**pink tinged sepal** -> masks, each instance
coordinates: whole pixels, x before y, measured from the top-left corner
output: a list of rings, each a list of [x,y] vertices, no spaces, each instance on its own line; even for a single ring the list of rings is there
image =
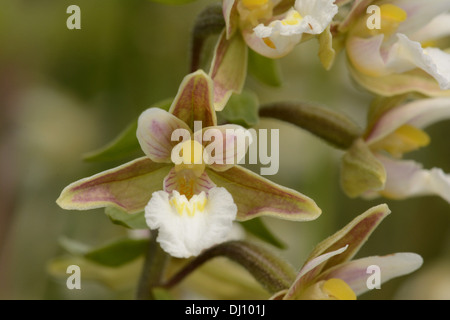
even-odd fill
[[[387,177],[385,187],[380,193],[386,197],[396,199],[403,199],[411,197],[431,195],[438,195],[450,204],[450,174],[446,174],[439,168],[434,168],[429,170],[423,169],[422,165],[414,161],[396,160],[380,155],[377,156],[386,169]]]
[[[343,228],[317,245],[306,261],[304,265],[299,272],[298,276],[286,295],[285,299],[291,299],[300,294],[303,289],[316,280],[319,275],[336,266],[351,260],[365,242],[380,223],[390,212],[388,206],[384,204],[372,208],[357,217]]]
[[[225,30],[220,36],[216,46],[214,56],[211,65],[209,74],[213,81],[214,85],[214,106],[216,111],[221,111],[225,106],[232,93],[241,93],[243,87],[245,82],[247,71],[247,62],[248,56],[247,47],[240,34],[236,33],[229,39],[227,39]]]
[[[358,19],[363,15],[365,15],[367,8],[371,3],[375,1],[376,0],[355,0],[352,5],[350,11],[345,18],[339,25],[338,30],[341,32],[346,32],[353,24],[354,21]],[[334,2],[338,5],[340,1],[339,1]]]
[[[450,98],[430,98],[417,100],[394,107],[383,113],[377,118],[369,119],[372,124],[370,131],[366,135],[365,142],[370,145],[384,138],[402,126],[406,124],[422,129],[434,123],[450,118]]]
[[[146,157],[142,157],[117,167],[80,180],[71,184],[64,189],[57,200],[57,204],[64,209],[75,210],[85,210],[103,207],[117,207],[129,213],[134,213],[142,211],[148,202],[153,192],[161,189],[161,182],[164,178],[169,173],[171,166],[166,164],[156,163]]]
[[[264,215],[272,216],[288,220],[299,221],[308,221],[316,219],[321,213],[321,210],[313,200],[306,196],[294,190],[276,184],[240,166],[235,166],[223,172],[217,172],[212,170],[208,170],[208,175],[217,186],[224,187],[231,193],[238,208],[238,214],[237,219],[243,221]]]
[[[356,254],[372,233],[381,222],[390,212],[388,206],[384,204],[372,208],[357,217],[343,228],[325,240],[318,244],[306,261],[309,261],[327,253],[336,251],[348,245],[348,248],[341,254],[333,256],[320,266],[320,271],[322,272],[327,269],[349,260]],[[305,282],[313,278],[311,276],[318,273],[317,271],[305,276]]]
[[[223,6],[222,4],[224,18],[226,27],[226,38],[229,39],[233,36],[238,26],[239,22],[239,18],[237,8],[237,1],[235,0],[223,0]]]
[[[172,114],[164,110],[157,108],[151,108],[144,111],[139,117],[138,122],[138,126],[136,135],[142,149],[147,156],[154,162],[171,162],[171,152],[173,148],[178,141],[172,141],[172,133],[178,129],[184,129],[187,133],[190,130],[187,124]]]
[[[177,94],[170,108],[169,112],[187,124],[192,131],[194,130],[194,121],[201,121],[203,127],[213,126],[217,124],[216,114],[214,108],[213,92],[214,84],[210,77],[201,70],[199,70],[186,76],[183,80],[180,86]]]
[[[402,252],[403,253],[396,253],[384,256],[377,256],[367,257],[347,262],[334,267],[321,274],[317,281],[335,278],[344,280],[346,284],[348,284],[357,296],[366,292],[370,289],[368,283],[372,274],[379,272],[380,285],[394,278],[409,274],[420,268],[423,262],[422,258],[419,254]],[[369,285],[375,285],[371,281]]]

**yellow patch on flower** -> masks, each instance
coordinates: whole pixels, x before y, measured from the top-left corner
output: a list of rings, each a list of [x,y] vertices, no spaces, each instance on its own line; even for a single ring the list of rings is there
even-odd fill
[[[181,152],[182,163],[175,166],[175,171],[179,172],[186,169],[193,171],[197,177],[201,176],[205,169],[206,163],[204,157],[204,149],[202,145],[198,142],[194,140],[190,140],[182,143],[180,152]]]
[[[242,4],[249,9],[253,9],[258,8],[268,3],[269,0],[242,0]]]
[[[194,217],[197,212],[204,212],[206,206],[207,200],[205,194],[201,193],[200,195],[195,195],[189,200],[184,196],[178,196],[176,195],[171,198],[169,202],[171,206],[175,209],[177,213],[181,216],[185,214],[190,217]]]
[[[375,150],[384,150],[388,152],[392,155],[396,157],[401,157],[404,153],[416,150],[423,146],[427,146],[430,141],[430,137],[422,130],[410,125],[406,124],[398,128],[398,129],[381,140],[371,145],[371,148]]]
[[[303,18],[298,11],[293,10],[289,12],[289,13],[285,19],[281,20],[281,23],[284,25],[295,25],[299,24],[302,20]]]
[[[327,280],[323,285],[322,290],[328,294],[329,296],[338,300],[356,300],[356,295],[349,285],[344,281],[341,279],[335,278],[334,278]]]

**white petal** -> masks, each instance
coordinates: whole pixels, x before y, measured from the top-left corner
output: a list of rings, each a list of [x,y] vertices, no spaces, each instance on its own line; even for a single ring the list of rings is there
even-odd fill
[[[450,14],[446,13],[440,15],[436,17],[425,26],[413,34],[409,35],[410,39],[415,41],[424,42],[432,40],[436,40],[450,35]]]
[[[450,55],[436,48],[429,48],[423,49],[420,43],[411,40],[403,34],[397,34],[398,41],[392,45],[386,63],[386,68],[394,73],[402,73],[416,68],[420,68],[437,80],[442,90],[446,90],[450,89]]]
[[[325,279],[338,278],[344,280],[352,289],[357,296],[369,290],[367,283],[368,279],[374,271],[368,268],[372,266],[378,267],[380,271],[380,285],[396,277],[408,274],[420,268],[423,263],[423,260],[421,256],[414,253],[396,253],[391,255],[381,256],[377,256],[367,257],[347,262],[337,266],[327,271],[320,279]]]
[[[157,241],[166,252],[175,257],[182,258],[186,258],[200,254],[203,250],[227,240],[232,228],[233,222],[236,216],[237,208],[233,201],[232,196],[223,188],[211,188],[207,196],[203,191],[200,195],[195,195],[189,200],[189,204],[195,205],[197,201],[202,201],[206,196],[206,205],[203,210],[198,210],[191,216],[185,213],[179,214],[176,209],[170,201],[174,197],[180,202],[185,200],[184,204],[188,205],[187,200],[184,195],[180,195],[177,191],[173,191],[172,196],[163,191],[154,192],[145,210],[145,217],[148,225],[152,230],[159,229]]]
[[[172,141],[172,134],[177,128],[187,133],[185,134],[190,137],[190,130],[187,124],[172,114],[162,109],[156,108],[149,108],[140,115],[138,120],[137,137],[143,151],[153,162],[171,162],[171,153],[172,149],[179,141]]]
[[[441,197],[445,200],[450,203],[450,175],[445,173],[439,168],[434,168],[430,170],[423,169],[422,165],[413,161],[395,160],[377,154],[377,157],[383,164],[386,170],[387,176],[385,188],[382,192],[382,194],[388,197],[396,199],[402,199],[412,197],[430,195],[436,195]]]
[[[338,6],[334,5],[334,0],[296,0],[294,7],[302,16],[304,20],[304,24],[311,29],[306,32],[313,34],[318,34],[322,33],[325,29],[331,22],[334,17],[338,11]]]
[[[424,128],[429,125],[446,119],[450,119],[450,98],[428,98],[414,101],[395,107],[381,115],[377,120],[366,140],[366,144],[371,144],[382,139],[396,130],[403,125],[408,124],[418,128]]]
[[[321,0],[311,1],[297,0],[294,7],[268,25],[260,24],[253,29],[254,33],[244,32],[244,37],[249,46],[258,53],[271,58],[279,58],[289,53],[301,40],[304,33],[311,34],[321,34],[331,22],[333,18],[337,13],[338,9],[333,0]],[[291,24],[283,23],[283,19],[291,19],[293,13],[302,15],[301,18],[297,19],[298,23]],[[272,48],[262,41],[265,38],[269,38],[275,48]]]
[[[271,30],[266,31],[262,31],[261,36],[262,34],[263,38],[256,35],[256,33],[252,30],[243,30],[242,34],[247,45],[253,50],[263,56],[274,59],[280,58],[290,53],[293,49],[300,41],[302,36],[300,35],[285,36],[275,35],[269,39],[274,43],[275,49],[270,47],[264,42],[265,34],[271,34]]]
[[[406,34],[410,34],[415,32],[427,24],[435,17],[449,10],[450,10],[450,1],[446,0],[397,0],[392,2],[393,4],[405,10],[408,16],[406,20],[399,26],[398,32]]]

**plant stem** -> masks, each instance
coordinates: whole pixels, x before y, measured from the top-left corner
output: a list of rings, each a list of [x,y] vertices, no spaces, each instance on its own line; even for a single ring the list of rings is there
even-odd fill
[[[148,248],[146,254],[145,259],[137,289],[136,298],[138,300],[154,300],[152,289],[160,285],[168,260],[168,255],[163,251],[159,245],[156,240],[157,236],[157,231],[152,231],[152,235],[148,245]]]

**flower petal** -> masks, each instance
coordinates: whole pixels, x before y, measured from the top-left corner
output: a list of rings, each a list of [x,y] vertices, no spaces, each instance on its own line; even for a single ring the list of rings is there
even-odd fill
[[[253,50],[259,54],[268,58],[277,59],[285,56],[292,51],[295,46],[300,42],[301,38],[301,34],[295,34],[288,36],[283,36],[275,34],[269,38],[272,43],[267,44],[267,39],[266,42],[252,30],[247,30],[243,29],[242,32],[243,37],[247,45]],[[264,36],[264,32],[259,35]]]
[[[421,267],[423,260],[421,256],[414,253],[396,253],[391,255],[381,256],[377,256],[367,257],[347,262],[330,269],[320,276],[319,280],[324,280],[334,278],[338,278],[344,280],[352,289],[356,295],[360,295],[369,290],[367,282],[372,272],[369,267],[373,266],[378,267],[381,273],[380,279],[382,284],[394,278],[411,273]]]
[[[237,219],[242,221],[263,215],[267,215],[289,220],[300,221],[307,221],[316,219],[321,214],[321,210],[312,199],[296,191],[276,184],[240,166],[234,166],[228,170],[221,172],[216,172],[208,169],[208,174],[211,179],[216,185],[224,187],[232,194],[233,198],[239,209]]]
[[[334,256],[327,260],[327,263],[322,267],[322,271],[349,260],[354,256],[379,224],[390,212],[388,205],[382,204],[371,208],[354,219],[343,228],[325,240],[318,244],[308,258],[306,263],[318,257],[330,252],[333,252],[347,245],[349,246],[346,251],[338,255]]]
[[[450,13],[445,13],[437,16],[426,25],[414,33],[409,35],[409,39],[420,42],[426,42],[430,41],[437,40],[450,35],[450,23],[448,23],[450,20]]]
[[[397,35],[398,41],[390,48],[386,64],[387,71],[388,70],[395,73],[400,73],[411,70],[417,67],[426,72],[438,81],[439,85],[442,90],[450,90],[450,54],[444,52],[439,49],[430,47],[424,49],[419,42],[413,41],[411,40],[403,34],[398,33]]]
[[[240,34],[236,33],[233,37],[227,39],[225,31],[222,33],[216,46],[214,55],[210,70],[210,75],[214,83],[214,105],[216,111],[221,111],[225,106],[232,93],[240,93],[244,85],[247,72],[247,57],[248,59],[247,47]]]
[[[176,190],[183,194],[200,194],[201,191],[208,193],[209,190],[216,186],[211,180],[208,176],[204,171],[200,177],[196,177],[193,173],[188,176],[185,176],[186,173],[177,173],[175,169],[176,168],[172,168],[169,173],[164,179],[164,191],[170,193]],[[187,182],[191,180],[191,184]],[[191,190],[184,190],[188,188]]]
[[[420,0],[395,0],[395,5],[401,8],[406,11],[408,18],[398,27],[398,32],[407,34],[408,35],[418,30],[427,24],[435,17],[446,11],[450,10],[450,2],[446,0],[430,0],[426,1]]]
[[[199,70],[186,76],[183,80],[180,86],[177,94],[170,108],[169,112],[186,123],[192,131],[194,129],[194,121],[201,121],[203,127],[214,126],[217,122],[213,101],[213,83],[210,77],[201,70]]]
[[[153,162],[171,162],[171,151],[178,141],[171,141],[172,133],[177,129],[183,129],[190,134],[190,130],[187,124],[172,114],[164,110],[157,108],[151,108],[144,111],[139,117],[136,135],[143,151]]]
[[[384,76],[374,77],[360,72],[353,66],[349,64],[349,71],[356,82],[369,91],[382,96],[387,96],[389,97],[404,94],[410,92],[417,92],[429,96],[437,97],[442,96],[440,97],[450,96],[450,90],[441,90],[436,80],[422,70],[417,69],[399,74],[391,74]]]
[[[382,114],[377,118],[370,120],[374,124],[371,129],[366,135],[366,143],[370,145],[384,138],[396,130],[403,125],[408,124],[418,128],[423,128],[438,121],[448,119],[450,118],[450,98],[430,98],[426,99],[422,99],[403,104],[392,108]]]
[[[151,197],[151,193],[162,188],[162,183],[164,178],[168,173],[170,169],[170,165],[155,163],[146,157],[142,157],[117,167],[80,180],[71,184],[64,189],[57,201],[57,204],[64,209],[75,210],[85,210],[111,206],[120,208],[130,213],[135,213],[143,210],[145,206]]]
[[[450,175],[445,173],[439,168],[434,168],[430,170],[423,169],[422,165],[413,161],[395,160],[389,158],[378,154],[378,157],[385,167],[387,174],[387,178],[384,190],[380,192],[385,197],[397,199],[402,199],[410,197],[430,195],[437,195],[450,203]]]
[[[338,6],[334,5],[334,0],[317,0],[313,1],[309,0],[296,0],[294,8],[298,11],[303,18],[302,22],[310,28],[306,33],[314,34],[318,34],[322,33],[325,29],[331,22],[338,11]]]
[[[223,188],[211,188],[207,196],[203,192],[195,196],[188,200],[182,195],[175,191],[170,196],[167,192],[161,191],[154,192],[145,210],[145,215],[148,226],[153,230],[159,229],[157,240],[163,249],[171,255],[180,258],[187,258],[193,256],[197,256],[201,251],[226,240],[228,235],[232,231],[233,221],[236,218],[237,208],[233,201],[232,196]]]
[[[250,131],[238,125],[228,124],[230,125],[225,125],[205,128],[202,132],[201,141],[205,147],[205,151],[208,155],[207,160],[207,165],[216,171],[225,171],[237,164],[245,157],[249,144],[251,144],[253,137]],[[200,139],[199,135],[197,134],[195,139]]]
[[[296,299],[296,297],[300,296],[304,289],[306,289],[312,280],[317,276],[320,271],[322,266],[331,258],[344,252],[348,247],[346,244],[345,246],[334,251],[328,252],[313,259],[307,261],[301,269],[292,285],[286,293],[283,299],[288,300],[292,299]]]
[[[375,0],[354,0],[350,11],[345,18],[339,25],[339,28],[338,26],[340,32],[345,32],[352,26],[354,21],[364,15],[367,9],[367,7]],[[336,4],[340,5],[338,4],[342,1],[336,1]]]
[[[235,0],[223,0],[222,8],[226,26],[226,39],[230,39],[233,34],[238,26],[239,19],[238,18],[237,5],[236,7],[237,1]]]

